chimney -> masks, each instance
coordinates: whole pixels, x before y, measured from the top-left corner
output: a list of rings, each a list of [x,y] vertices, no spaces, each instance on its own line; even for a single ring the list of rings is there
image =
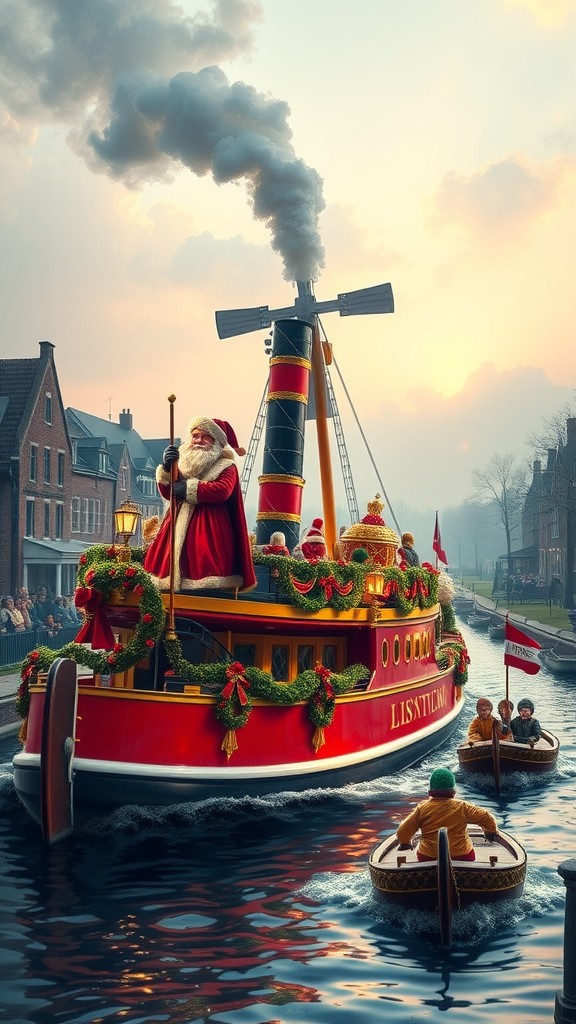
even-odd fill
[[[129,430],[133,429],[133,418],[131,413],[129,409],[123,409],[119,416],[119,424],[121,428]]]
[[[55,346],[54,344],[46,340],[44,340],[39,342],[40,350],[40,359],[44,361],[48,361],[53,360],[53,353]]]

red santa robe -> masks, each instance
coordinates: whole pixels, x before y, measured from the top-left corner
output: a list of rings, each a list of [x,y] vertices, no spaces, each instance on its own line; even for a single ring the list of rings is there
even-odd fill
[[[186,480],[186,499],[175,502],[174,545],[174,590],[221,589],[252,589],[256,582],[238,474],[232,451],[225,447],[219,459],[204,472],[202,479],[190,478]],[[168,589],[170,581],[170,545],[171,513],[169,509],[155,538],[145,554],[144,568],[156,578],[161,589]],[[159,491],[168,501],[170,493],[170,474],[159,465],[156,475]]]

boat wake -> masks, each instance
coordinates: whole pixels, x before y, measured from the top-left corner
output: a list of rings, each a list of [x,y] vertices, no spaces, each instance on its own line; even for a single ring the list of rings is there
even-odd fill
[[[367,871],[351,874],[328,872],[317,874],[299,891],[301,896],[323,905],[323,911],[329,919],[331,905],[340,910],[344,908],[371,919],[376,926],[386,925],[388,935],[392,938],[389,929],[397,929],[404,939],[438,938],[438,914],[433,911],[406,908],[389,902],[375,894]],[[565,887],[559,876],[551,876],[549,872],[529,867],[523,894],[518,898],[490,903],[475,903],[465,908],[455,910],[452,921],[454,944],[460,948],[468,948],[517,928],[522,922],[543,918],[563,905],[565,897]]]

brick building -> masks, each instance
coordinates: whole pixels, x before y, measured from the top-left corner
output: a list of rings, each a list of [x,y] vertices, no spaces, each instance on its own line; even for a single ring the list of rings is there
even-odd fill
[[[150,441],[150,450],[134,429],[130,413],[122,412],[119,425],[64,407],[54,359],[54,344],[41,340],[38,359],[0,359],[0,594],[10,594],[23,585],[33,592],[44,583],[54,596],[73,593],[79,555],[92,543],[111,543],[114,539],[113,510],[129,497],[138,504],[143,516],[162,514],[163,504],[155,486],[155,458],[167,441]]]

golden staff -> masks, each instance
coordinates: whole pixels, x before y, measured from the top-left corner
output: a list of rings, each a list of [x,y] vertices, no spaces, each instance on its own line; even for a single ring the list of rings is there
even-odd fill
[[[176,640],[174,613],[174,588],[175,566],[175,551],[174,536],[175,532],[176,500],[173,486],[178,477],[178,461],[171,463],[170,482],[170,495],[169,499],[170,515],[169,543],[170,561],[169,588],[169,605],[168,622],[166,634],[166,640]],[[173,393],[167,397],[170,405],[170,426],[169,430],[170,446],[174,446],[174,403],[177,397]]]

